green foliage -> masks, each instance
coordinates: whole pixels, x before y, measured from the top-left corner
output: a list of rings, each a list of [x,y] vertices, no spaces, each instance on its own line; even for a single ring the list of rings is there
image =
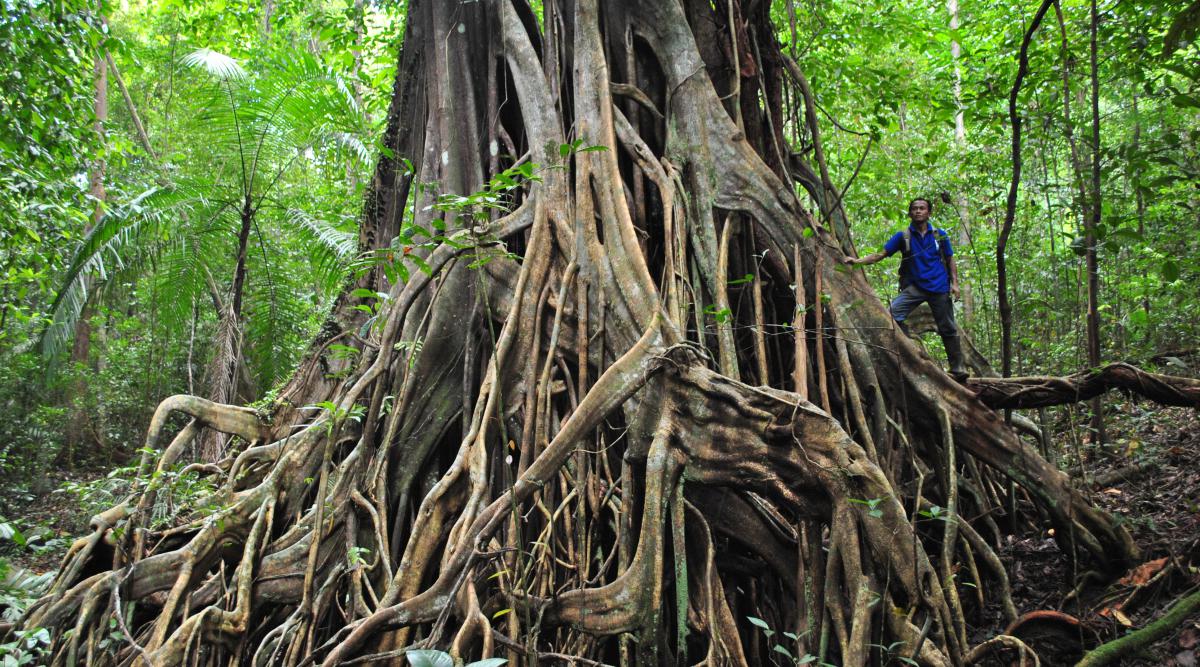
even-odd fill
[[[61,492],[75,497],[83,514],[91,516],[108,509],[131,497],[139,496],[152,486],[157,489],[149,523],[155,529],[166,527],[182,520],[213,515],[223,508],[216,494],[217,490],[211,479],[192,471],[185,471],[184,465],[175,465],[161,472],[156,472],[148,476],[138,476],[139,466],[117,467],[101,478],[84,482],[67,481],[60,487]],[[154,456],[160,452],[149,452]]]
[[[68,339],[85,302],[88,276],[105,280],[121,275],[134,276],[156,266],[155,278],[162,295],[161,313],[179,332],[197,304],[208,301],[214,277],[232,276],[239,228],[252,219],[251,251],[246,259],[250,281],[245,291],[249,357],[267,384],[275,382],[289,366],[316,318],[298,296],[306,291],[302,284],[314,282],[329,287],[341,283],[350,232],[299,208],[278,206],[277,200],[290,185],[289,177],[331,162],[342,168],[347,158],[365,163],[370,157],[361,139],[365,132],[361,110],[342,78],[305,53],[273,60],[266,74],[251,76],[236,60],[206,48],[184,56],[183,63],[198,75],[189,122],[181,130],[204,138],[202,146],[173,156],[175,169],[166,185],[154,185],[114,210],[91,231],[67,271],[63,287],[51,308],[53,322],[45,338],[50,354]],[[265,238],[292,240],[293,244],[267,244]]]
[[[879,508],[885,498],[860,499],[850,498],[849,502],[862,505],[866,507],[868,516],[875,518],[881,518],[883,515],[883,511]]]
[[[13,565],[4,557],[0,557],[0,620],[9,623],[14,623],[22,617],[29,605],[41,595],[54,576],[54,572],[37,574]],[[47,547],[43,534],[31,531],[28,535],[14,523],[0,517],[0,553],[11,554],[27,550],[41,551],[58,548],[62,543],[58,540]],[[0,657],[13,656],[18,643],[0,645]],[[34,645],[24,647],[27,651],[32,650]],[[42,545],[34,544],[41,541]]]
[[[38,354],[27,351],[0,355],[0,479],[6,480],[6,487],[29,489],[40,477],[39,473],[45,470],[58,453],[62,440],[62,422],[65,410],[52,404],[53,396],[63,386],[61,382],[36,383],[29,380],[41,375],[41,360]]]
[[[1034,7],[1011,2],[960,6],[959,27],[952,29],[944,3],[829,3],[813,6],[776,0],[771,7],[781,38],[809,78],[821,109],[822,140],[834,183],[840,187],[858,173],[844,201],[860,254],[876,251],[890,235],[906,226],[905,204],[916,195],[935,200],[934,224],[950,231],[963,284],[969,289],[959,316],[983,353],[998,364],[999,335],[994,247],[1012,167],[1006,102],[1016,71],[1016,53]],[[1162,349],[1195,346],[1200,304],[1186,286],[1194,276],[1185,258],[1200,254],[1200,240],[1193,234],[1197,205],[1187,185],[1200,177],[1197,47],[1190,43],[1165,56],[1157,52],[1173,25],[1183,25],[1195,3],[1138,1],[1102,7],[1099,27],[1101,132],[1102,222],[1098,229],[1104,356],[1141,360]],[[1024,169],[1013,236],[1007,254],[1016,338],[1015,372],[1059,374],[1084,365],[1077,330],[1084,318],[1079,286],[1084,276],[1083,210],[1067,132],[1072,131],[1086,184],[1090,179],[1089,77],[1086,69],[1090,12],[1087,2],[1065,2],[1063,7],[1067,45],[1065,61],[1057,18],[1051,13],[1032,42],[1030,69],[1018,106],[1024,118]],[[892,296],[896,259],[867,269],[882,297]],[[1071,123],[1064,121],[1063,63],[1068,76]],[[954,114],[961,106],[966,137],[955,138]],[[810,138],[801,132],[792,149],[806,152]],[[961,76],[961,96],[955,100],[955,73]],[[962,47],[958,59],[951,54],[951,41]]]
[[[103,34],[95,29],[89,3],[73,1],[49,3],[32,0],[5,0],[0,18],[0,115],[5,120],[0,125],[0,346],[11,345],[41,320],[41,303],[63,263],[73,239],[79,235],[90,214],[85,173],[80,172],[96,147],[91,121],[91,84],[92,50]]]
[[[214,295],[230,303],[236,224],[247,197],[254,209],[243,309],[244,356],[251,371],[245,394],[285,378],[344,281],[347,264],[357,251],[357,224],[361,201],[378,150],[374,140],[391,92],[403,6],[272,2],[268,21],[259,6],[170,2],[102,6],[86,3],[7,0],[0,16],[0,109],[6,120],[0,134],[0,474],[8,488],[38,486],[51,462],[119,460],[140,441],[154,404],[169,393],[204,392],[203,369],[212,357],[217,318]],[[89,312],[92,326],[92,356],[78,367],[60,362],[77,320]],[[97,133],[92,65],[111,55],[107,84],[108,119]],[[61,453],[69,405],[86,417],[84,440],[99,446]],[[89,198],[88,175],[102,160],[107,198],[98,224],[88,232],[97,203]],[[43,332],[47,357],[39,360],[29,349]],[[145,148],[134,125],[136,114],[151,145]]]
[[[19,630],[14,632],[6,643],[0,643],[0,667],[20,667],[37,664],[35,661],[41,658],[49,647],[50,643],[50,634],[45,628],[36,628],[27,630]]]
[[[435,650],[422,649],[405,651],[405,657],[412,667],[456,667],[458,663],[446,652]],[[507,664],[507,659],[501,658],[489,658],[465,664],[461,667],[497,667]]]
[[[808,653],[801,655],[795,655],[784,643],[773,643],[771,651],[784,657],[788,664],[799,666],[804,665],[812,665],[816,667],[834,667],[829,664],[819,660],[818,656]],[[747,620],[753,625],[757,627],[767,640],[769,644],[778,641],[773,639],[777,634],[786,639],[793,645],[798,643],[800,636],[791,632],[776,633],[767,622],[760,618],[747,616]],[[771,656],[772,664],[779,664],[779,658]]]
[[[324,401],[315,405],[306,407],[310,409],[320,409],[326,413],[325,427],[327,436],[332,436],[342,424],[348,421],[359,423],[366,412],[366,406],[355,404],[345,410],[335,403],[330,401]]]

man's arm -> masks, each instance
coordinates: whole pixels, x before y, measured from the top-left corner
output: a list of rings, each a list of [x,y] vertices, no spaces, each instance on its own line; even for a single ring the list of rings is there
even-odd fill
[[[903,239],[905,235],[901,232],[896,232],[884,245],[881,251],[857,258],[848,256],[843,257],[843,263],[852,266],[874,264],[902,250],[904,243]]]
[[[874,264],[888,257],[888,253],[881,251],[866,256],[858,258],[846,256],[842,259],[844,263],[852,266],[861,265],[869,265]]]

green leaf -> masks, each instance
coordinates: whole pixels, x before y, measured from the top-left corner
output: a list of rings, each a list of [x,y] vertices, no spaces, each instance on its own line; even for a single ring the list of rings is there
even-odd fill
[[[1169,282],[1173,282],[1179,278],[1180,270],[1177,264],[1172,260],[1165,260],[1161,268],[1161,274],[1164,281]]]
[[[188,66],[202,69],[219,79],[226,80],[239,80],[247,78],[248,74],[235,59],[207,48],[201,48],[183,57],[183,63]]]
[[[417,268],[427,275],[432,275],[432,270],[425,260],[416,255],[407,255],[407,259],[413,263]]]
[[[435,650],[422,649],[406,651],[405,656],[412,667],[454,667],[454,662],[450,655],[443,651]]]
[[[512,608],[506,608],[500,610],[496,612],[492,615],[492,619],[494,620],[512,612]]]
[[[751,616],[747,616],[747,618],[753,625],[757,626],[766,630],[770,630],[770,626],[763,620],[759,618]]]
[[[10,539],[19,546],[25,546],[27,541],[24,535],[14,524],[7,523],[0,523],[0,539]]]

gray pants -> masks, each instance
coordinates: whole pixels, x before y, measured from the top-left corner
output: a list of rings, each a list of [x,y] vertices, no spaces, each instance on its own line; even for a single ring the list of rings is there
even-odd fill
[[[938,332],[943,338],[957,336],[958,332],[954,318],[953,306],[950,293],[939,293],[927,292],[913,285],[909,285],[891,302],[890,309],[891,314],[897,322],[903,322],[913,310],[923,302],[928,302],[934,318]]]

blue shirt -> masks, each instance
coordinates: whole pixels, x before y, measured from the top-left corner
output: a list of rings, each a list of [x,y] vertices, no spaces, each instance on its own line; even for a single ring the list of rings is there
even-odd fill
[[[911,253],[908,277],[912,284],[927,292],[938,293],[950,292],[950,283],[948,271],[940,255],[950,258],[953,254],[953,249],[944,231],[928,226],[925,234],[921,235],[911,224],[909,228]],[[883,251],[888,256],[904,250],[903,232],[897,232],[884,244]]]

